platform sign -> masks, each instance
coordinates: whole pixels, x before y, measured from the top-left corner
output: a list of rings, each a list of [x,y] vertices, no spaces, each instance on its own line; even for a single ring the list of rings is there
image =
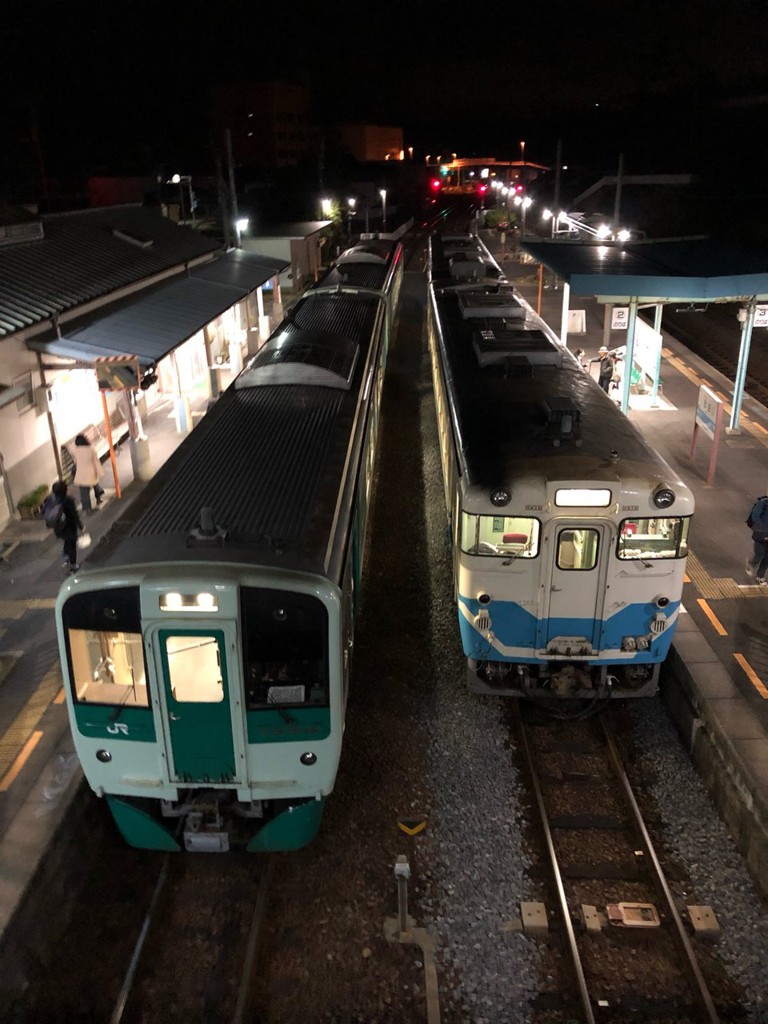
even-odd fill
[[[768,327],[768,305],[757,305],[755,308],[755,314],[753,327],[758,328],[764,328]]]
[[[629,307],[621,307],[613,306],[611,312],[611,330],[627,330],[629,319]]]
[[[711,450],[707,483],[711,485],[714,480],[723,416],[723,401],[709,389],[705,385],[701,385],[699,390],[690,456],[693,461],[699,432],[706,434],[714,442]]]
[[[718,409],[722,407],[722,400],[705,386],[700,385],[696,411],[696,423],[709,438],[714,440],[718,416]]]

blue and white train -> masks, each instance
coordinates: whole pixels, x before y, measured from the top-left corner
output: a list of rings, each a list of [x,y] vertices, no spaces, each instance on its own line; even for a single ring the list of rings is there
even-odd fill
[[[81,571],[63,585],[55,610],[71,729],[84,773],[94,792],[105,798],[124,839],[137,848],[271,851],[299,848],[314,837],[339,764],[376,450],[386,354],[403,273],[403,246],[389,242],[367,265],[367,288],[316,289],[305,294],[205,417],[94,549]]]
[[[657,691],[659,666],[668,653],[681,604],[689,528],[695,503],[691,492],[504,277],[485,246],[475,236],[430,237],[429,338],[445,489],[453,552],[455,598],[470,687],[476,692],[518,696],[571,698],[649,696]]]

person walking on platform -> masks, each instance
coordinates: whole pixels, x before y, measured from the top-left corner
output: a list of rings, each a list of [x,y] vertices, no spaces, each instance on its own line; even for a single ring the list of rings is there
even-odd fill
[[[615,361],[606,346],[603,346],[599,349],[597,357],[590,360],[590,364],[595,362],[599,362],[599,368],[598,383],[603,390],[608,393],[615,370]]]
[[[95,450],[83,434],[78,434],[75,440],[72,456],[75,463],[74,484],[79,487],[81,505],[84,512],[91,512],[90,490],[93,488],[97,507],[102,504],[104,491],[99,482],[101,474],[101,466]]]
[[[766,571],[768,571],[768,496],[761,496],[756,499],[748,516],[746,522],[748,526],[752,530],[753,552],[751,557],[747,559],[745,567],[746,574],[750,577],[754,577],[757,585],[763,586],[768,585],[766,578]]]
[[[80,568],[77,562],[77,541],[79,532],[85,530],[73,500],[68,494],[67,484],[59,479],[51,486],[53,501],[59,503],[61,510],[61,518],[55,529],[55,535],[63,541],[62,557],[72,574]]]

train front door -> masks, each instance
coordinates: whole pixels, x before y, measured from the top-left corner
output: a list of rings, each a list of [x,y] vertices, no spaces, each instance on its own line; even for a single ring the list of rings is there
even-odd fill
[[[601,568],[601,557],[606,532],[602,525],[584,527],[583,523],[559,521],[553,524],[552,565],[547,609],[543,618],[543,634],[540,646],[562,656],[591,653],[586,646],[595,651],[599,649],[601,628],[604,580],[604,573]]]
[[[173,781],[183,782],[230,783],[237,781],[236,764],[226,654],[225,632],[219,628],[163,628],[158,631],[157,642],[159,665],[164,685],[167,714],[167,734],[170,742],[170,776]]]

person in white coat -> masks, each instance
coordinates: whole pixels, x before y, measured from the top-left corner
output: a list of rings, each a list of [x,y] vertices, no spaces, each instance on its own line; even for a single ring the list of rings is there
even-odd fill
[[[74,483],[79,488],[82,510],[91,511],[90,489],[93,488],[97,507],[102,504],[105,490],[100,486],[101,466],[96,452],[84,435],[78,433],[72,453],[75,464]]]

